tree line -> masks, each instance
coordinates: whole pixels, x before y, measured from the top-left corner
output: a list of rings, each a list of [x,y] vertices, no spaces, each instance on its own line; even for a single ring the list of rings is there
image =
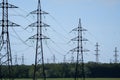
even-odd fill
[[[92,62],[88,62],[90,63],[85,63],[85,76],[91,78],[98,78],[96,77],[101,78],[120,78],[120,64],[115,64],[99,63],[99,64]],[[75,63],[55,63],[57,64],[53,63],[55,64],[45,64],[45,69],[46,77],[51,78],[73,78],[75,75],[74,76],[75,72]],[[34,69],[34,65],[14,65],[13,68],[13,75],[11,75],[15,78],[32,78],[33,76]],[[2,72],[2,76],[3,78],[5,77],[6,79],[7,75],[6,76],[7,72],[5,69],[6,69],[5,67],[7,66],[2,66],[2,69],[0,75]],[[43,70],[39,69],[38,68],[37,77],[41,78],[42,76],[42,71]],[[79,66],[79,77],[81,77],[80,63]],[[40,67],[42,66],[40,65],[39,65]]]

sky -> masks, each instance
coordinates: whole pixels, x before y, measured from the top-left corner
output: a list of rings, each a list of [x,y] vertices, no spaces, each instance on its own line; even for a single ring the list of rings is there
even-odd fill
[[[42,11],[43,10],[49,13],[48,15],[43,15],[43,21],[51,26],[43,29],[43,33],[51,39],[43,41],[44,51],[44,58],[46,63],[48,59],[50,63],[51,62],[53,62],[53,56],[54,54],[56,58],[56,62],[63,62],[64,55],[66,55],[66,60],[70,62],[72,53],[72,52],[69,51],[75,47],[76,47],[76,42],[72,42],[71,39],[77,36],[76,32],[71,32],[71,30],[77,27],[78,27],[78,21],[80,17],[81,19],[83,29],[84,28],[88,30],[83,34],[84,38],[86,38],[89,40],[86,42],[84,42],[84,48],[90,50],[89,52],[85,52],[84,55],[84,61],[86,62],[91,61],[95,61],[95,46],[96,42],[98,42],[100,46],[99,47],[99,55],[100,53],[99,61],[105,63],[109,63],[111,58],[112,63],[113,61],[114,63],[114,51],[115,47],[117,47],[119,52],[118,53],[118,59],[120,62],[120,36],[119,38],[120,30],[120,4],[120,0],[41,0],[42,7]],[[32,15],[28,12],[34,11],[37,7],[37,0],[8,0],[9,2],[10,3],[15,5],[19,7],[20,8],[14,9],[9,9],[9,20],[10,20],[22,26],[19,27],[9,28],[10,39],[12,52],[13,60],[14,63],[16,53],[18,56],[18,63],[21,64],[21,56],[24,55],[25,59],[25,64],[32,64],[34,63],[35,49],[35,40],[28,40],[28,38],[35,34],[36,34],[36,28],[30,27],[28,27],[28,25],[36,21],[36,15]],[[2,16],[2,10],[0,10],[0,16]],[[76,58],[76,53],[74,53],[74,57]]]

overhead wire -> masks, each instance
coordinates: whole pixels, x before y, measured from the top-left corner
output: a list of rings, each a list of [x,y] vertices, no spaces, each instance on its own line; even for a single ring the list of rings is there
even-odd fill
[[[15,10],[13,11],[16,12],[18,15],[16,15],[16,16],[19,16],[27,20],[27,21],[31,23],[31,21],[29,19],[27,19],[28,15],[27,16],[25,16],[21,14]],[[33,46],[31,46],[26,43],[27,40],[26,41],[24,41],[20,37],[15,30],[13,30],[16,34],[18,37],[24,44],[29,46],[29,47],[33,47],[34,48]],[[35,30],[32,28],[32,31],[31,32],[27,30],[27,27],[25,28],[23,26],[20,25],[20,26],[23,30],[27,31],[28,33],[32,33]],[[28,13],[26,11],[24,11],[21,9],[19,8],[19,10],[21,10],[22,12]],[[36,19],[34,17],[32,19]],[[14,16],[15,16],[15,15]]]
[[[63,55],[63,54],[54,48],[53,50],[58,53],[58,54]],[[53,42],[52,39],[51,42]]]
[[[15,12],[19,15],[15,15],[15,14],[12,16],[17,16],[21,17],[25,19],[30,23],[33,23],[27,18],[28,16],[23,15],[18,12],[15,10],[13,11]],[[29,27],[28,25],[25,29],[23,26],[19,26],[24,30],[25,30],[30,33],[32,33],[28,31],[27,28]],[[22,11],[24,10],[20,9],[18,9]],[[31,26],[33,32],[33,30],[34,30]],[[25,11],[24,11],[24,12],[28,13]],[[36,18],[31,18],[34,19]]]
[[[32,47],[26,43],[26,42],[21,39],[21,38],[14,29],[12,26],[12,29],[20,41],[24,44],[30,47]]]
[[[61,26],[60,23],[52,15],[49,14],[50,17],[60,26]],[[51,27],[50,27],[55,32],[60,35],[63,36],[63,37],[68,40],[68,38],[57,31]],[[68,43],[66,43],[66,45],[72,46],[69,44],[69,42]],[[62,28],[64,31],[67,32],[63,27]],[[57,44],[51,39],[54,44]],[[60,27],[61,28],[61,27]],[[65,41],[64,41],[65,42]],[[57,46],[58,46],[58,45]]]
[[[94,36],[91,32],[87,31],[89,35],[91,35],[98,43],[98,38]]]
[[[58,32],[52,28],[51,28],[53,31],[61,35],[66,39],[69,39],[67,37]],[[20,40],[25,44],[26,44],[25,41],[24,42],[16,32],[14,29],[16,35],[17,35]],[[50,15],[53,19],[55,21],[60,25],[58,21],[52,16]],[[51,39],[49,39],[53,41],[52,42],[56,45],[57,44]],[[24,16],[18,15],[25,18],[27,17]],[[62,27],[65,32],[67,31]],[[60,46],[57,45],[57,47],[61,48],[60,47]],[[22,28],[25,30],[26,30],[26,28]],[[46,46],[50,47],[48,45]],[[61,49],[63,50],[62,47]],[[27,14],[27,16],[28,16],[28,15]],[[49,48],[49,49],[50,49],[51,48]],[[62,53],[62,55],[63,55],[63,54]]]
[[[51,54],[55,55],[53,51],[54,51],[58,54],[62,56],[63,56],[63,54],[59,52],[59,51],[52,47],[53,48],[49,47],[49,46],[46,41],[46,45],[49,50]],[[45,32],[47,35],[48,36],[49,36],[46,26],[45,28]],[[54,42],[55,43],[51,38],[49,40],[53,43]],[[55,44],[54,44],[55,46],[57,45]],[[44,18],[45,20],[45,17]],[[44,31],[44,30],[43,29],[43,31]],[[60,49],[60,48],[59,47],[59,49]],[[57,58],[56,57],[56,59],[57,59]]]
[[[67,31],[63,28],[65,27],[62,27],[62,25],[51,15],[49,13],[49,16],[59,25],[57,26],[61,28],[61,26],[63,30],[63,31],[67,33]],[[58,34],[62,36],[66,39],[69,39],[67,37],[58,32],[54,29],[51,27],[52,30]]]
[[[60,24],[61,23],[54,18],[56,17],[53,17],[53,16],[49,14],[49,16],[60,26],[57,26],[61,28],[62,26],[62,29],[66,32],[67,32],[64,27]]]
[[[25,41],[22,40],[22,38],[17,34],[17,32],[14,30],[13,26],[12,29],[16,35],[16,36],[13,35],[11,34],[14,38],[19,39],[25,45],[28,46],[26,49],[30,48],[31,46],[26,43]],[[16,12],[18,15],[15,15],[15,14],[10,14],[11,16],[19,16],[25,18],[28,22],[32,22],[23,15],[16,11],[15,9],[14,12]],[[20,28],[22,28],[24,30],[30,33],[32,33],[26,30],[23,26],[20,26]],[[18,36],[16,37],[16,36]],[[16,44],[17,45],[17,44]],[[22,51],[22,50],[21,51]]]
[[[62,48],[58,45],[57,45],[55,41],[53,41],[50,37],[50,41],[55,45],[61,49],[63,50],[63,48]],[[56,29],[55,31],[52,27],[50,27],[53,31],[57,33]],[[47,31],[46,30],[45,34],[46,32],[49,37],[49,35]],[[45,17],[44,16],[44,18],[45,18]],[[65,50],[64,51],[65,53]],[[62,53],[62,55],[63,55],[63,54]]]
[[[53,31],[59,35],[61,35],[67,40],[69,39],[65,37],[61,34],[55,30],[51,27],[50,27]],[[69,43],[72,41],[67,42],[63,40],[62,41],[66,42],[64,44],[71,46]]]
[[[96,40],[97,38],[96,37],[92,35]],[[92,44],[93,44],[90,40],[89,42]],[[89,31],[88,33],[90,34]],[[53,17],[53,19],[54,19],[54,18]],[[54,29],[54,31],[55,31],[55,30]],[[69,40],[69,42],[70,42],[70,41]]]

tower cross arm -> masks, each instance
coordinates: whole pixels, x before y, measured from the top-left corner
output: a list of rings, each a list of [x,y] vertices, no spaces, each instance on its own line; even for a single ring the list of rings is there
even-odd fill
[[[117,57],[116,56],[118,57],[120,55],[116,54],[113,56]]]
[[[87,31],[87,29],[81,28],[80,27],[72,29],[72,31]]]
[[[35,10],[29,13],[32,14],[50,14],[44,11],[39,11],[38,9],[36,10]]]
[[[51,39],[46,36],[42,35],[42,38],[41,36],[37,36],[37,34],[34,35],[28,38],[31,39]]]
[[[19,25],[8,20],[8,26],[21,26]],[[2,24],[2,20],[0,20],[0,26],[4,25]],[[6,26],[7,26],[7,24],[3,24]]]
[[[80,38],[76,37],[70,40],[75,41],[81,40],[84,41],[88,41],[88,39],[84,38],[82,40],[80,36]]]
[[[72,49],[69,51],[76,52],[78,51],[78,47],[76,47]],[[81,51],[85,52],[89,52],[91,50],[84,49]],[[80,52],[80,49],[79,50]]]
[[[37,27],[38,23],[37,25],[37,22],[35,22],[27,26],[32,27]],[[48,27],[51,26],[47,24],[42,22],[42,27]]]
[[[11,8],[19,8],[17,6],[10,4],[4,4],[3,6],[3,3],[0,3],[0,8],[4,7]]]

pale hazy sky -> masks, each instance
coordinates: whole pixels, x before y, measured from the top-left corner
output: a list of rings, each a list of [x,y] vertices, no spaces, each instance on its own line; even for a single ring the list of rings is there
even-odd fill
[[[103,62],[109,62],[111,58],[113,60],[114,60],[113,56],[114,52],[113,53],[115,47],[118,47],[118,55],[120,52],[120,35],[119,37],[120,31],[120,0],[41,0],[42,5],[42,9],[48,12],[50,14],[48,15],[44,15],[43,20],[44,18],[44,22],[49,24],[50,26],[51,24],[50,28],[44,29],[44,34],[51,38],[49,39],[51,40],[44,41],[44,49],[45,61],[48,57],[49,58],[51,63],[52,61],[52,57],[55,53],[56,57],[58,63],[63,61],[63,55],[67,55],[65,54],[71,49],[75,47],[77,45],[73,42],[68,42],[77,35],[75,34],[77,33],[69,33],[72,29],[78,26],[78,19],[81,18],[82,22],[82,26],[88,30],[84,35],[89,41],[85,43],[84,42],[84,47],[90,50],[90,52],[85,53],[84,56],[85,61],[95,61],[95,55],[94,57],[95,51],[95,45],[97,41],[100,45],[100,61]],[[23,53],[25,56],[25,63],[28,64],[34,63],[35,46],[35,42],[31,41],[28,41],[23,44],[24,43],[20,41],[25,41],[36,32],[35,28],[27,28],[25,31],[24,28],[28,27],[26,26],[36,21],[35,15],[28,15],[29,13],[37,8],[37,0],[7,0],[11,3],[18,6],[20,8],[16,9],[10,9],[9,11],[10,15],[9,19],[21,25],[23,27],[11,29],[10,28],[11,42],[12,51],[13,57],[16,53],[20,58]],[[69,61],[71,57],[71,53],[69,53],[66,57]],[[23,40],[19,40],[19,37],[22,39]],[[0,12],[0,17],[1,15],[1,10]],[[21,63],[19,59],[19,64]],[[29,47],[32,46],[34,47]],[[120,56],[119,59],[120,61]]]

